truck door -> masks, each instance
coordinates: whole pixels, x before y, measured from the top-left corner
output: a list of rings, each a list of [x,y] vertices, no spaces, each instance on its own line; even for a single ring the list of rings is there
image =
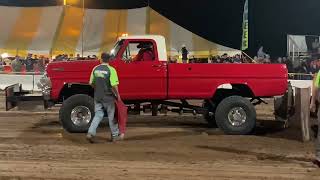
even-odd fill
[[[158,56],[157,45],[154,40],[126,40],[120,51],[119,50],[116,66],[118,73],[120,81],[119,90],[122,97],[129,100],[132,99],[138,100],[136,99],[165,99],[167,96],[167,61],[159,61]]]

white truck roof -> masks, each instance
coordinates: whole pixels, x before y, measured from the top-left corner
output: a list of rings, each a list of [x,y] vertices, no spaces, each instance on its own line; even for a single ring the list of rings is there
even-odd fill
[[[165,39],[163,36],[159,35],[134,35],[130,36],[125,36],[118,38],[121,39],[151,39],[155,41],[157,45],[158,55],[160,61],[167,61],[167,55]]]

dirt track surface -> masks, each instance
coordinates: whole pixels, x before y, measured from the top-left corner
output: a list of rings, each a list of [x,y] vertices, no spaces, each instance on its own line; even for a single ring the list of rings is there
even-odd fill
[[[304,144],[294,139],[290,131],[281,131],[277,123],[266,121],[260,121],[255,135],[247,136],[227,136],[215,129],[208,130],[201,117],[185,116],[161,116],[157,117],[145,116],[130,116],[126,141],[114,144],[108,142],[109,135],[104,124],[99,130],[97,144],[88,144],[85,138],[85,134],[71,134],[64,132],[59,123],[57,115],[8,114],[0,114],[0,179],[110,179],[170,179],[174,180],[181,179],[271,179],[275,180],[290,179],[320,179],[320,171],[309,162],[313,153],[313,143]]]

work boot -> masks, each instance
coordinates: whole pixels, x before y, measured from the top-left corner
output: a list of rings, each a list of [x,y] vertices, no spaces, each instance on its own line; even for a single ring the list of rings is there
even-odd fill
[[[90,134],[88,134],[87,133],[86,138],[89,142],[90,143],[94,143],[94,139],[93,141],[94,136]]]
[[[122,132],[119,136],[120,140],[123,141],[125,137],[125,134],[123,133]]]
[[[116,143],[114,142],[122,141],[124,138],[124,134],[121,134],[117,136],[111,136],[111,142]]]
[[[319,168],[320,168],[320,161],[316,159],[311,162]]]

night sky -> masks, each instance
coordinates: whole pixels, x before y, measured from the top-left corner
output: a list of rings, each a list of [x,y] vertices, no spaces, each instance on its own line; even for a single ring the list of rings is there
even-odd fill
[[[207,39],[220,44],[238,49],[240,50],[242,30],[242,18],[243,8],[245,0],[199,0],[195,1],[187,0],[98,0],[86,0],[85,4],[87,8],[105,8],[109,9],[146,7],[148,4],[154,9],[171,20],[189,30]],[[273,58],[280,56],[285,56],[287,51],[287,34],[307,35],[320,35],[320,0],[249,0],[249,54],[254,56],[260,45],[264,46],[266,51],[271,54]],[[23,6],[38,6],[59,5],[63,5],[63,0],[0,0],[0,5]]]

